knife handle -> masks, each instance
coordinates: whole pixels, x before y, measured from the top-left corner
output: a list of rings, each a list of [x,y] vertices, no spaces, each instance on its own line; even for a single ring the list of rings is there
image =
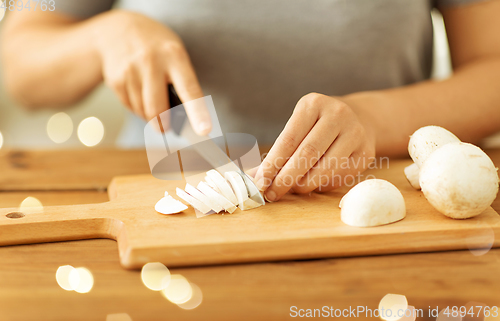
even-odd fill
[[[170,113],[170,127],[176,135],[180,135],[180,133],[187,118],[187,115],[184,106],[179,106],[183,104],[182,103],[176,92],[176,91],[172,84],[168,84],[168,89],[169,101],[171,110]]]

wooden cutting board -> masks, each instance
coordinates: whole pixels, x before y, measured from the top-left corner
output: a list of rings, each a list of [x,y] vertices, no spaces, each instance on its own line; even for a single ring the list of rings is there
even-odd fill
[[[404,195],[407,207],[407,217],[402,221],[381,227],[367,228],[350,227],[341,222],[338,205],[347,188],[325,194],[297,195],[287,195],[280,201],[253,210],[223,215],[216,214],[197,219],[191,207],[182,214],[172,215],[161,215],[154,210],[154,205],[166,191],[175,196],[175,187],[184,187],[184,181],[160,181],[148,175],[115,177],[108,189],[110,202],[99,204],[45,207],[42,213],[30,214],[17,218],[19,209],[0,209],[0,246],[97,238],[117,239],[122,266],[129,269],[141,268],[145,263],[159,261],[170,267],[232,263],[369,255],[480,248],[500,245],[500,239],[494,239],[494,235],[500,235],[500,216],[491,208],[475,218],[464,220],[452,220],[439,213],[429,205],[422,193],[411,188],[403,174],[403,169],[410,161],[391,161],[389,169],[371,170],[364,174],[388,180],[397,186]]]

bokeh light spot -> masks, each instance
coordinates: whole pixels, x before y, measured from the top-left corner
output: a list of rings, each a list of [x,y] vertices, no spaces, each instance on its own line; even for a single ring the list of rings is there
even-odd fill
[[[2,134],[0,131],[0,150],[2,148],[4,141],[4,139]],[[1,9],[0,11],[1,13]]]
[[[190,285],[192,289],[192,295],[190,299],[187,302],[178,304],[179,307],[186,310],[191,310],[196,308],[202,303],[203,297],[201,289],[195,284],[194,283],[190,283]]]
[[[81,121],[78,127],[78,137],[81,142],[85,145],[89,147],[95,146],[100,143],[104,136],[104,126],[102,122],[98,118],[94,117],[89,117]]]
[[[49,137],[52,141],[59,144],[64,142],[68,140],[71,136],[73,132],[73,122],[70,116],[63,112],[61,112],[53,115],[48,121],[46,130]]]
[[[380,318],[387,321],[395,321],[401,318],[398,314],[398,311],[404,311],[408,309],[408,303],[406,298],[404,295],[394,294],[386,294],[381,300],[379,304]],[[382,315],[382,311],[385,313]]]
[[[417,312],[413,306],[408,306],[406,310],[400,312],[400,314],[403,316],[397,321],[415,321],[417,316]]]
[[[79,293],[87,293],[93,288],[94,280],[92,274],[89,270],[83,267],[79,267],[74,269],[70,271],[69,276],[69,281],[71,288],[75,291]]]
[[[43,206],[42,204],[37,198],[29,196],[21,202],[19,209],[20,212],[24,214],[34,214],[43,212]]]
[[[170,272],[166,266],[161,263],[157,262],[152,262],[144,265],[141,271],[141,278],[144,285],[149,289],[155,291],[160,291],[168,287],[171,280]]]
[[[75,270],[75,268],[69,265],[64,265],[66,266],[61,266],[57,269],[56,274],[56,280],[59,286],[63,289],[67,291],[73,291],[74,289],[71,285],[69,281],[69,276],[71,272],[71,271]]]
[[[492,247],[495,240],[495,235],[493,229],[489,226],[484,226],[480,229],[476,231],[469,233],[466,238],[467,246],[471,253],[475,256],[480,256],[484,255],[489,252]]]
[[[167,288],[163,289],[161,293],[167,299],[171,302],[175,304],[182,304],[187,302],[191,299],[193,294],[193,290],[190,283],[188,282],[186,278],[179,274],[175,274],[171,276],[170,283]]]

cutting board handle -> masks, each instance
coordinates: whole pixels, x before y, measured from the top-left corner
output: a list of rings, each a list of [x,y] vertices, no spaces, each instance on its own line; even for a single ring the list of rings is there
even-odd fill
[[[35,213],[21,213],[17,208],[8,208],[0,209],[0,246],[62,241],[103,238],[117,239],[123,228],[123,223],[117,219],[105,217],[107,203],[101,204],[92,204],[65,206],[56,206],[44,207],[43,211]]]

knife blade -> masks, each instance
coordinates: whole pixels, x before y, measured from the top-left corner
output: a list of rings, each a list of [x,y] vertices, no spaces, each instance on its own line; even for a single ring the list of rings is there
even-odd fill
[[[186,139],[199,155],[203,158],[216,170],[223,176],[229,171],[237,171],[242,177],[248,190],[250,198],[259,204],[264,205],[265,201],[255,184],[245,172],[237,165],[227,155],[213,140],[196,134],[187,120],[187,115],[184,107],[172,108],[182,104],[173,86],[170,83],[168,87],[170,105],[172,109],[170,120],[170,126],[175,134]]]

